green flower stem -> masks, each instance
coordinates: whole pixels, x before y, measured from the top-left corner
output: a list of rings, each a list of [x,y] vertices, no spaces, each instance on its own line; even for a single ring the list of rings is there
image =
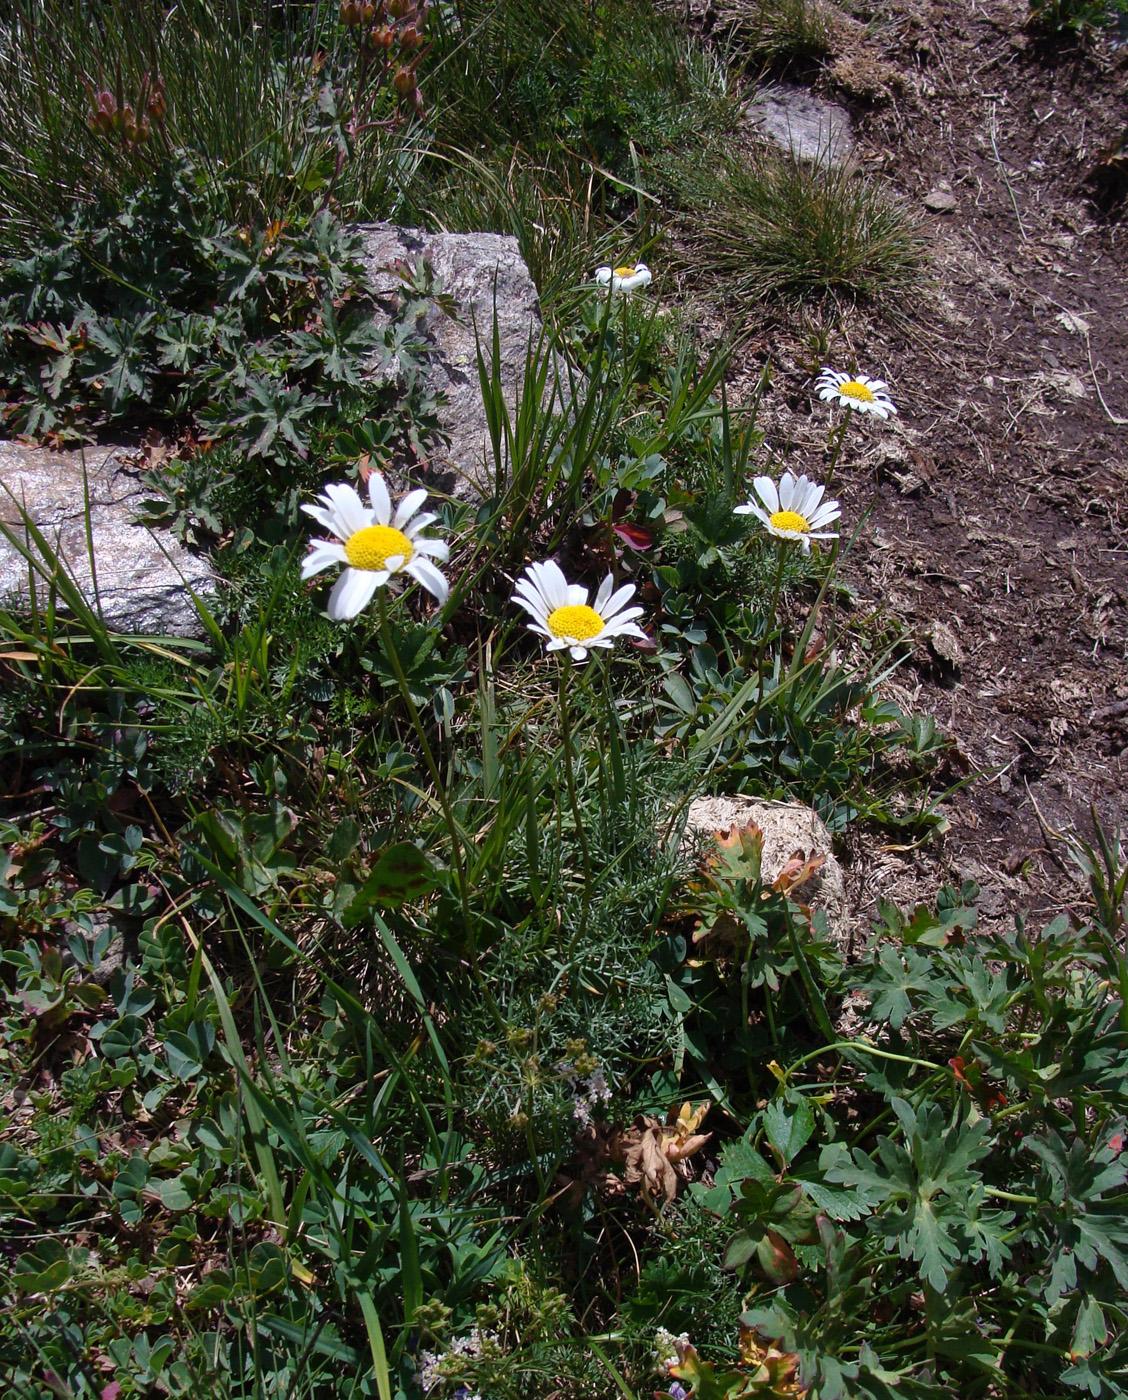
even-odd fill
[[[824,484],[828,490],[834,479],[835,472],[841,453],[845,438],[853,413],[853,409],[847,407],[841,422],[836,428],[832,428],[828,436],[827,447],[830,459],[828,463],[824,478]]]
[[[584,872],[580,919],[576,937],[582,939],[586,932],[591,896],[592,866],[589,846],[580,808],[575,777],[575,753],[568,697],[568,689],[575,671],[570,656],[565,651],[564,660],[559,672],[559,703],[562,737],[565,749],[565,772],[570,804],[581,850]]]
[[[915,1057],[882,1050],[877,1047],[858,1040],[834,1041],[804,1055],[787,1067],[785,1074],[788,1079],[799,1068],[825,1054],[836,1051],[859,1051],[881,1059],[913,1065],[935,1072],[944,1072],[944,1067],[930,1061]]]
[[[1037,1197],[1025,1194],[1019,1194],[1000,1189],[984,1186],[983,1190],[985,1195],[992,1198],[1025,1205],[1037,1205],[1041,1203]]]
[[[380,588],[377,592],[382,640],[419,743],[450,836],[452,861],[455,872],[471,956],[475,956],[477,940],[470,909],[461,838],[454,813],[421,718],[410,691],[394,639],[388,616],[385,590]]]
[[[762,702],[765,688],[763,669],[768,638],[774,624],[782,587],[788,541],[777,537],[777,563],[774,581],[769,604],[767,608],[762,631],[758,640],[755,664],[755,671],[759,681],[757,689],[757,706]]]

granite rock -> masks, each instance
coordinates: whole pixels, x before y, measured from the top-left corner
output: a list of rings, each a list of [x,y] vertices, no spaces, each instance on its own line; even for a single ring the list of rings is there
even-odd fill
[[[845,953],[850,942],[850,923],[844,875],[832,849],[832,838],[825,824],[813,809],[801,803],[787,803],[742,796],[707,796],[693,800],[687,809],[686,838],[691,841],[754,823],[763,833],[762,876],[765,884],[770,884],[797,851],[824,857],[825,862],[816,875],[796,892],[796,897],[816,910],[821,909],[825,912],[832,941]]]
[[[853,155],[855,143],[850,115],[842,106],[817,96],[806,89],[792,84],[779,83],[758,91],[752,103],[745,109],[750,122],[762,136],[797,159],[839,165],[847,163]]]
[[[542,327],[536,288],[514,237],[490,233],[434,233],[382,223],[360,226],[362,258],[378,303],[394,297],[403,286],[393,267],[398,260],[413,267],[420,259],[432,267],[442,294],[454,301],[454,316],[434,302],[417,327],[432,347],[425,375],[428,389],[445,397],[439,420],[449,440],[434,451],[423,475],[462,499],[476,499],[493,494],[494,465],[477,370],[477,335],[488,352],[492,338],[494,308],[496,304],[502,376],[512,409],[516,388],[520,385],[530,340],[536,341]]]
[[[54,450],[0,440],[0,523],[15,536],[25,538],[20,507],[40,530],[92,607],[99,609],[108,627],[117,632],[194,637],[204,633],[190,590],[206,598],[214,592],[215,577],[207,561],[185,549],[169,531],[136,524],[137,510],[147,493],[126,447],[107,445],[71,450]],[[29,565],[8,536],[0,532],[0,601],[26,606],[29,594]],[[89,531],[94,553],[94,569],[91,565],[85,514],[84,467],[90,507]],[[48,581],[37,573],[33,584],[40,603],[47,597]]]

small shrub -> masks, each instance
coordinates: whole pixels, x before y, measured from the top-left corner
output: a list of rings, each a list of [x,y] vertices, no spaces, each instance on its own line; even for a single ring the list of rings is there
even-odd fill
[[[155,420],[206,449],[224,443],[236,455],[208,452],[210,463],[169,468],[179,502],[205,524],[225,486],[237,485],[242,523],[303,489],[303,468],[323,427],[337,434],[362,418],[370,420],[361,449],[381,461],[394,439],[431,426],[420,389],[411,396],[419,411],[389,422],[381,408],[400,403],[397,372],[380,387],[365,370],[374,358],[401,371],[414,366],[423,346],[407,328],[421,304],[405,283],[405,320],[382,329],[373,322],[356,237],[328,213],[258,226],[235,225],[222,215],[223,197],[190,159],[175,159],[125,201],[122,207],[82,206],[20,260],[0,267],[0,422],[9,432],[56,441],[85,439],[112,423],[135,426]],[[280,464],[292,469],[286,481],[276,473]],[[424,297],[426,281],[414,287]]]
[[[682,225],[685,264],[715,279],[733,301],[757,303],[835,298],[897,303],[920,287],[925,275],[926,249],[924,238],[903,206],[871,177],[850,167],[798,160],[769,152],[750,154],[721,154],[715,159],[681,163],[672,172],[687,208]]]
[[[1033,23],[1040,28],[1054,34],[1073,33],[1083,38],[1091,37],[1108,28],[1119,18],[1122,25],[1128,18],[1128,0],[1030,0],[1030,16]]]

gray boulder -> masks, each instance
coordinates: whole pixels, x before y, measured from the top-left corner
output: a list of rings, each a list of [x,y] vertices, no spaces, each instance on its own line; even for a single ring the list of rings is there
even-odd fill
[[[824,857],[824,864],[811,880],[796,890],[795,898],[826,914],[831,940],[845,953],[850,941],[850,920],[843,872],[833,853],[830,832],[815,811],[801,803],[787,803],[742,796],[706,797],[696,798],[687,808],[686,837],[688,842],[727,832],[734,826],[756,825],[763,832],[762,877],[765,884],[771,884],[796,852]]]
[[[463,500],[492,494],[494,466],[477,371],[475,326],[489,357],[496,303],[502,377],[511,409],[522,377],[528,345],[542,330],[537,292],[515,238],[492,233],[433,233],[381,223],[358,227],[363,239],[362,257],[378,301],[394,297],[403,285],[391,267],[399,260],[413,266],[421,259],[432,266],[443,294],[454,302],[454,316],[432,302],[419,327],[432,347],[426,378],[427,388],[446,396],[439,420],[450,441],[437,449],[426,467],[426,475]]]
[[[8,531],[25,540],[20,507],[41,532],[92,608],[99,610],[107,626],[117,632],[194,637],[204,635],[189,589],[205,598],[213,593],[216,581],[207,561],[187,551],[168,531],[134,523],[141,502],[147,494],[127,448],[112,445],[61,451],[0,441],[0,520]],[[29,598],[29,565],[4,532],[0,534],[0,601],[25,606]],[[49,594],[49,582],[37,572],[34,577],[35,593],[41,607]],[[92,570],[85,513],[84,464],[90,511],[89,528],[95,562]],[[39,558],[37,547],[29,541],[33,556]]]
[[[792,84],[780,83],[758,91],[752,103],[745,109],[749,122],[765,138],[796,159],[814,161],[826,165],[842,165],[849,161],[854,151],[854,137],[850,114],[841,106],[817,96],[806,89]]]

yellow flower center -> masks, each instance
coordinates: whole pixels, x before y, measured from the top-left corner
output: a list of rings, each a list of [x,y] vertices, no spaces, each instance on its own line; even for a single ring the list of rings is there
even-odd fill
[[[585,641],[598,635],[602,630],[604,625],[603,620],[594,609],[586,605],[565,605],[555,609],[547,616],[547,627],[555,639],[566,638],[570,640]]]
[[[636,267],[632,265],[625,265],[614,268],[614,275],[621,278],[629,277],[635,275]]]
[[[810,524],[806,518],[797,512],[789,510],[781,510],[773,513],[770,518],[771,526],[777,529],[805,533],[810,532]]]
[[[384,570],[390,558],[401,556],[403,565],[409,562],[414,552],[412,544],[406,535],[399,530],[385,525],[373,525],[360,528],[344,544],[346,556],[350,565],[358,569],[374,571]]]
[[[867,403],[874,402],[876,397],[869,387],[855,380],[849,380],[840,385],[838,392],[843,395]]]

